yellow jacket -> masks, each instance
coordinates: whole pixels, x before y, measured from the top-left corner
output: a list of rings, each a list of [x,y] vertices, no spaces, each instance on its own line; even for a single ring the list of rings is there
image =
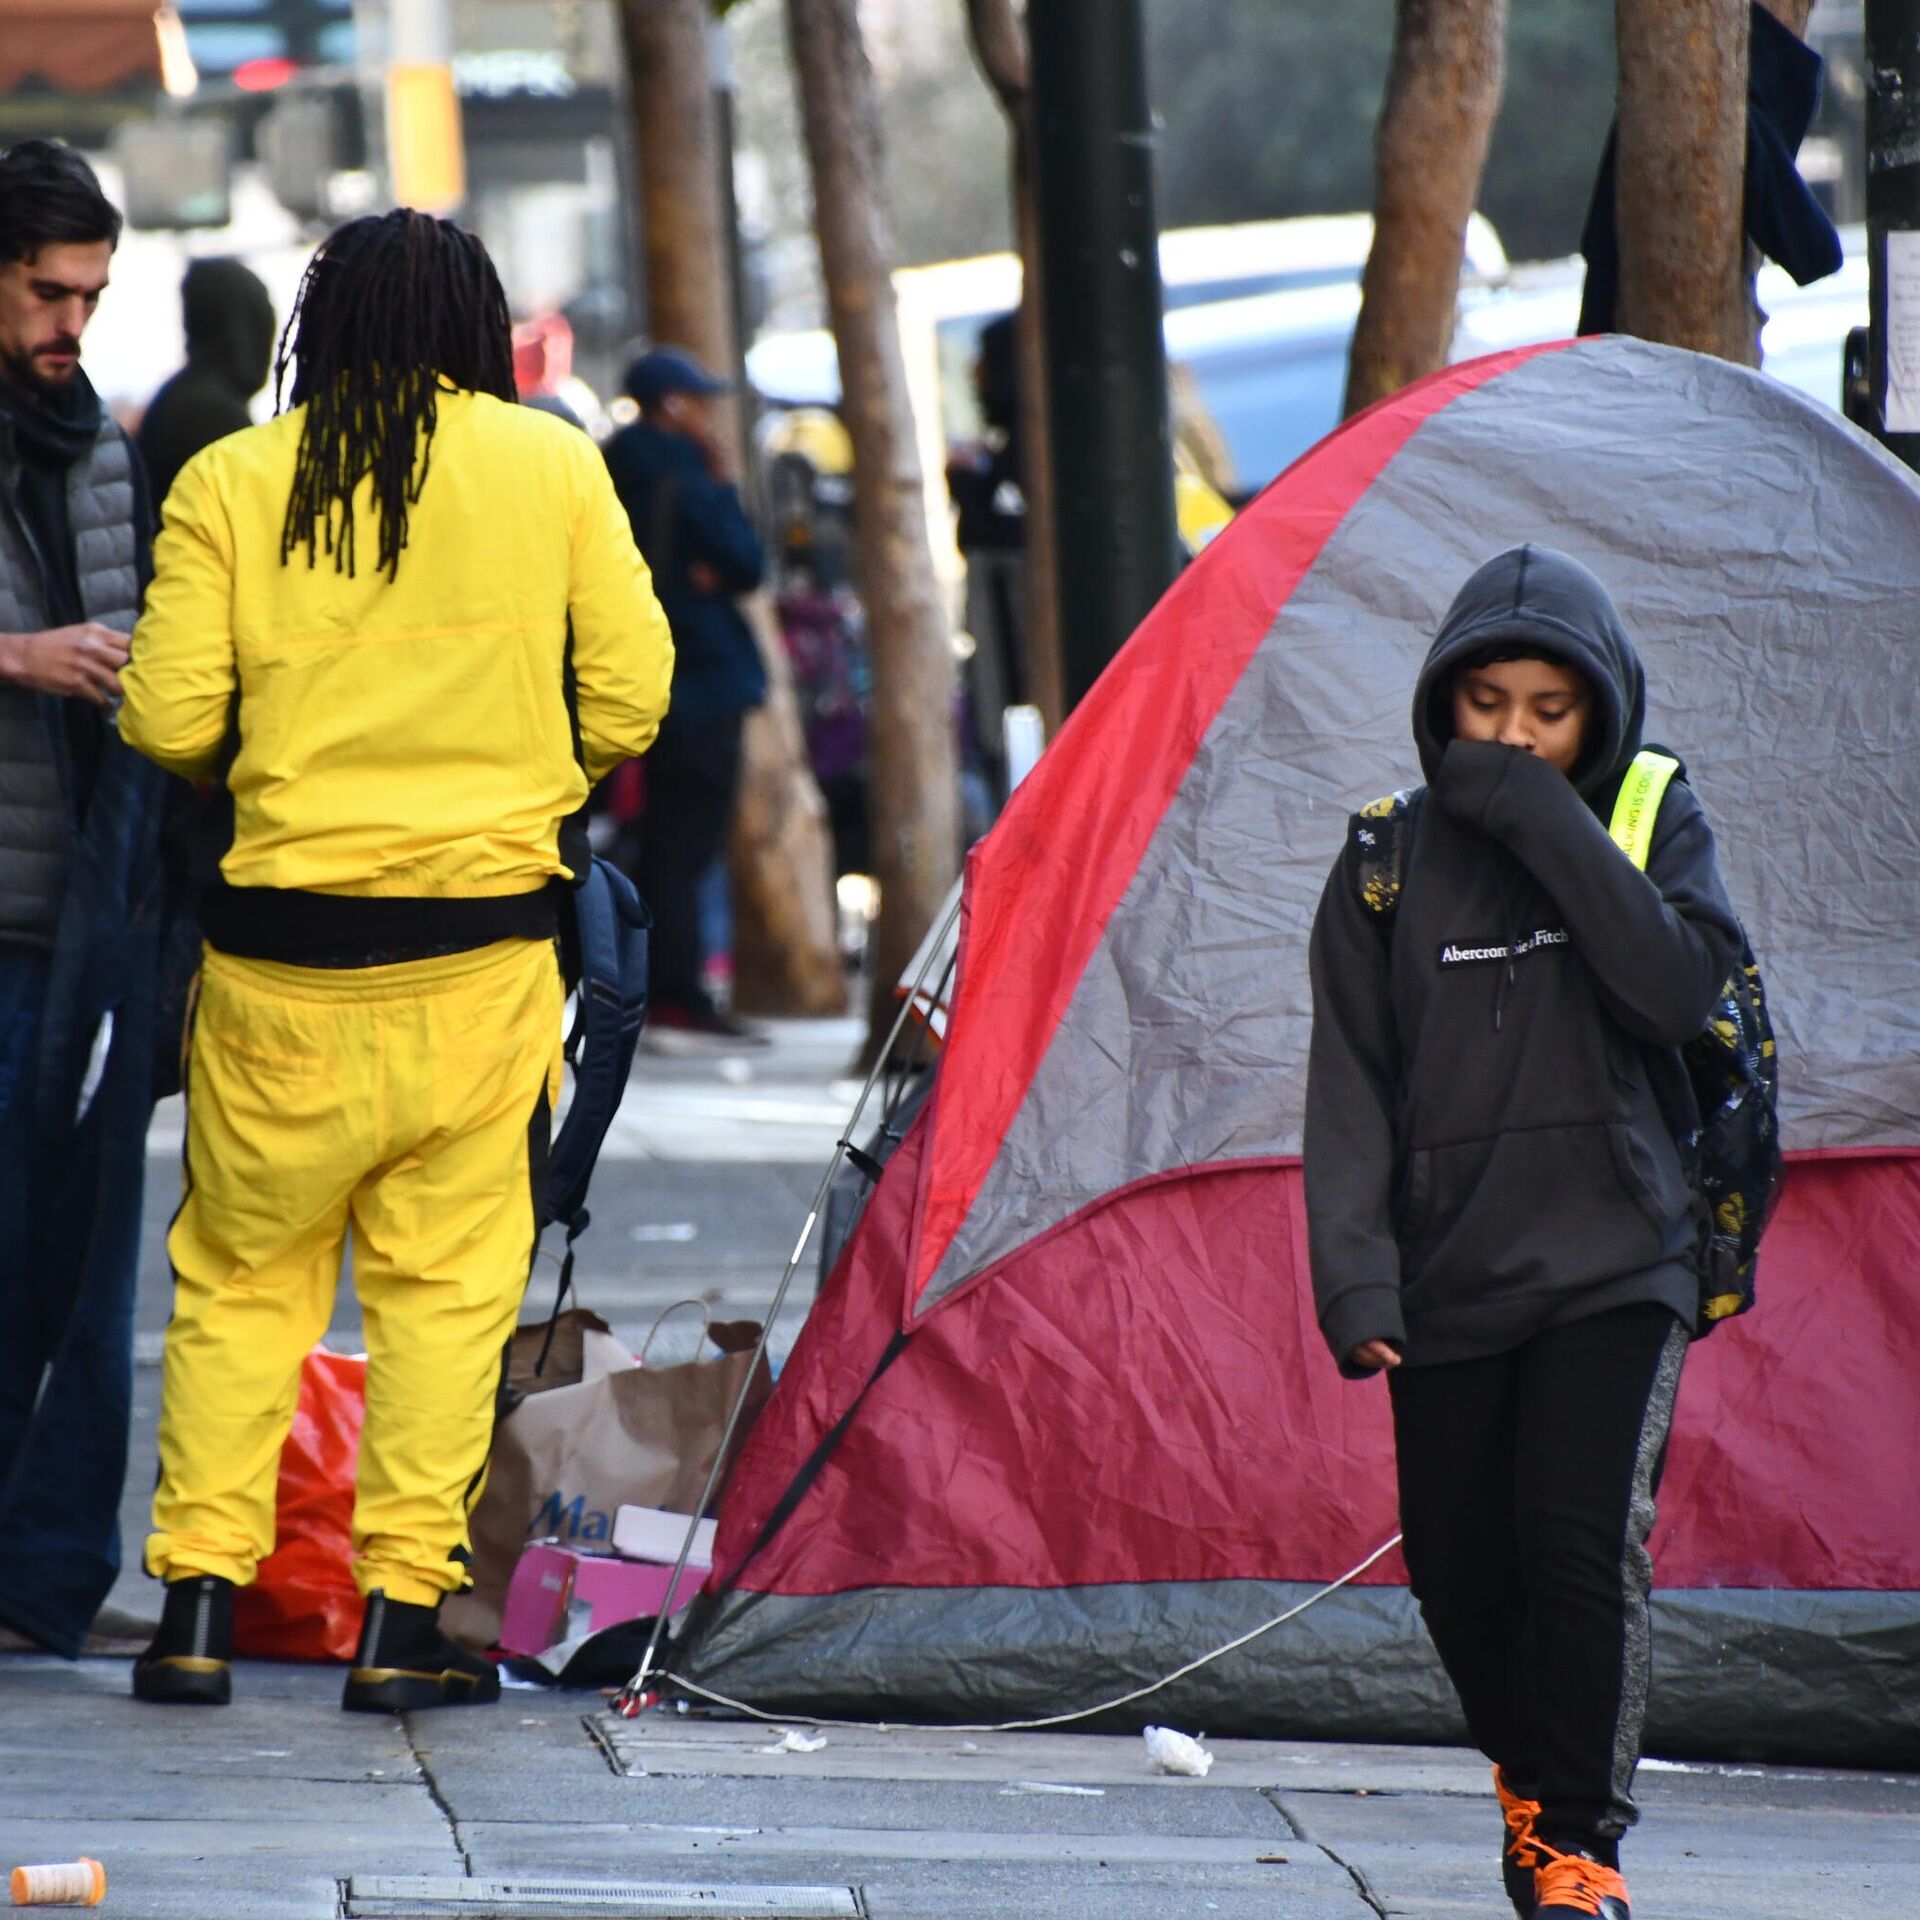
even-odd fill
[[[304,408],[213,443],[184,467],[167,496],[151,587],[122,680],[121,736],[138,751],[188,777],[213,772],[233,713],[240,745],[227,779],[235,804],[235,839],[221,866],[230,885],[383,896],[498,896],[530,892],[567,870],[557,846],[559,824],[583,804],[590,782],[651,744],[667,706],[673,654],[667,626],[600,453],[585,433],[549,414],[473,393],[442,391],[426,479],[394,582],[372,564],[378,529],[367,481],[356,498],[358,575],[338,573],[324,546],[310,568],[303,544],[283,566],[279,549]],[[583,770],[576,755],[562,677],[570,627]]]

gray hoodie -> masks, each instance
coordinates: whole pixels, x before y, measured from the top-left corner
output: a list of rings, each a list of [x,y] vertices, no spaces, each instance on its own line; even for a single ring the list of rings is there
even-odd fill
[[[1545,1328],[1625,1304],[1657,1300],[1693,1326],[1699,1221],[1668,1117],[1690,1097],[1674,1050],[1701,1028],[1739,952],[1739,930],[1717,869],[1711,833],[1691,789],[1676,779],[1662,804],[1645,874],[1613,845],[1605,821],[1642,737],[1645,676],[1606,590],[1581,564],[1530,545],[1498,555],[1468,580],[1445,618],[1416,686],[1412,726],[1427,782],[1410,816],[1401,897],[1391,928],[1361,906],[1351,848],[1335,866],[1317,915],[1309,954],[1315,1003],[1304,1141],[1312,1274],[1321,1328],[1338,1360],[1368,1339],[1386,1339],[1414,1366],[1503,1352]],[[1594,689],[1587,741],[1570,778],[1522,749],[1452,738],[1451,677],[1467,657],[1510,646],[1574,665]]]

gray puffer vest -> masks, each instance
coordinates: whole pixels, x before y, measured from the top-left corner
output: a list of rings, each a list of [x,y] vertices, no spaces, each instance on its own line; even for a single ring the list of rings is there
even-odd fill
[[[82,820],[59,698],[0,682],[0,942],[53,945]],[[109,419],[88,456],[74,463],[67,482],[68,514],[74,538],[82,604],[89,619],[130,634],[138,608],[134,490],[129,443]],[[0,633],[44,631],[51,623],[43,569],[15,505],[21,476],[10,424],[0,417]]]

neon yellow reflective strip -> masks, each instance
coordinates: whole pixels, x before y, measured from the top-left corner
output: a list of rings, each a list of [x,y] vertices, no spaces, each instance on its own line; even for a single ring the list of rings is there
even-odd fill
[[[1661,801],[1680,763],[1668,756],[1645,750],[1637,754],[1620,788],[1609,825],[1610,836],[1639,870],[1646,870]]]

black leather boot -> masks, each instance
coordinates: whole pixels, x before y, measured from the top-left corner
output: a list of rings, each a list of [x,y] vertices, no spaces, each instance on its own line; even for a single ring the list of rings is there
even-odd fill
[[[498,1673],[492,1662],[457,1645],[438,1628],[438,1607],[398,1602],[378,1590],[370,1594],[357,1654],[343,1691],[342,1710],[387,1713],[497,1701],[501,1692]]]
[[[231,1700],[231,1663],[233,1655],[233,1583],[219,1576],[192,1575],[167,1583],[162,1620],[153,1641],[133,1664],[133,1695],[142,1701],[167,1704],[226,1705]]]

